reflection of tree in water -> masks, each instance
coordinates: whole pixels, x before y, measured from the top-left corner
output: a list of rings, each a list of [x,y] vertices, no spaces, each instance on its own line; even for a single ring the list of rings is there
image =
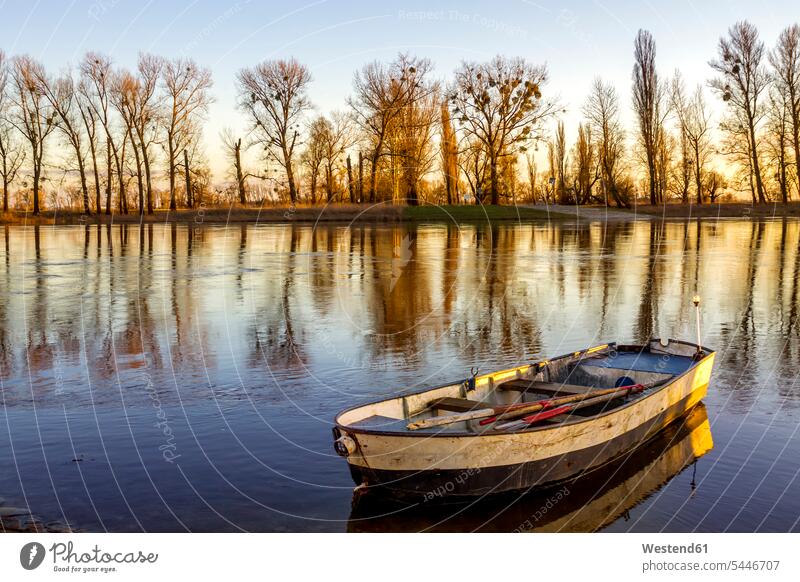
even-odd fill
[[[757,291],[756,283],[758,271],[758,266],[757,262],[760,257],[763,237],[765,229],[765,223],[761,221],[753,221],[750,226],[750,237],[749,252],[741,255],[746,262],[745,276],[741,280],[740,295],[745,302],[739,316],[738,327],[732,330],[730,341],[726,341],[721,364],[729,368],[739,370],[739,380],[734,386],[737,392],[737,400],[741,402],[751,402],[760,386],[757,382],[758,366],[758,355],[755,341],[757,333],[754,308],[754,298]],[[735,281],[731,281],[731,285],[735,285]]]
[[[266,285],[254,294],[253,305],[255,320],[250,326],[253,339],[252,350],[249,359],[250,363],[276,371],[302,369],[307,363],[302,336],[304,332],[302,325],[298,333],[294,321],[295,301],[302,303],[302,299],[293,297],[298,267],[297,263],[303,237],[312,231],[306,227],[285,226],[267,230],[267,234],[273,235],[275,240],[282,241],[288,235],[289,241],[287,249],[280,245],[275,249],[281,256],[280,265],[276,272],[268,272]]]
[[[791,381],[798,358],[797,307],[800,296],[800,225],[795,222],[651,222],[630,223],[391,226],[272,225],[224,230],[167,225],[85,226],[74,229],[4,227],[0,315],[0,373],[19,392],[29,389],[21,370],[48,376],[57,362],[72,367],[76,385],[88,369],[93,389],[110,393],[119,372],[121,381],[135,385],[137,376],[125,373],[130,368],[155,370],[170,366],[180,373],[194,374],[205,364],[213,369],[217,352],[240,346],[248,369],[263,371],[265,366],[295,375],[305,367],[316,368],[323,361],[340,369],[382,362],[411,373],[427,364],[498,366],[549,349],[571,332],[582,341],[615,339],[632,335],[640,341],[658,333],[694,337],[691,297],[698,290],[704,299],[704,334],[719,351],[718,373],[734,374],[737,403],[748,404],[762,387],[756,380],[773,372],[780,394],[797,392]],[[207,279],[221,269],[221,279]]]
[[[167,338],[168,354],[172,367],[191,371],[214,367],[214,351],[209,348],[207,327],[204,323],[203,306],[197,301],[204,283],[201,271],[202,266],[196,258],[193,251],[198,236],[193,227],[181,228],[179,232],[187,238],[184,244],[185,254],[181,252],[181,247],[178,243],[178,230],[173,222],[170,234],[170,248],[173,270],[170,280],[170,315],[173,325],[171,330],[168,319],[164,321]],[[202,245],[202,233],[198,242]],[[203,229],[198,230],[203,233]]]
[[[800,356],[796,331],[797,321],[797,292],[800,262],[800,241],[797,236],[791,241],[790,223],[786,217],[781,220],[781,233],[777,256],[777,295],[774,308],[770,312],[768,323],[772,331],[776,315],[779,335],[784,341],[778,353],[773,356],[777,359],[777,391],[783,398],[790,398],[800,392],[797,380],[797,367]],[[791,222],[795,235],[800,231],[796,222]]]
[[[612,299],[619,291],[619,281],[622,281],[616,269],[621,260],[626,260],[626,249],[620,249],[620,240],[624,241],[632,236],[633,230],[633,224],[621,224],[613,223],[603,223],[600,241],[600,259],[598,267],[601,284],[602,293],[597,336],[602,339],[607,336],[606,324],[611,307],[610,303]]]
[[[50,328],[48,319],[49,296],[44,272],[41,248],[41,228],[36,224],[33,228],[34,245],[33,270],[35,282],[35,293],[29,297],[32,305],[30,325],[27,326],[27,339],[25,349],[25,356],[28,369],[35,374],[52,368],[54,357],[54,347],[49,341],[47,334]],[[35,390],[35,386],[32,382],[30,390]],[[35,398],[40,395],[32,394],[31,396]]]
[[[11,291],[11,261],[10,238],[9,225],[4,225],[4,287],[2,296],[0,296],[0,378],[9,378],[12,376],[14,359],[13,330],[10,324],[8,297]]]
[[[654,336],[654,331],[658,317],[658,300],[660,296],[658,285],[663,273],[661,267],[662,243],[664,235],[664,223],[653,221],[642,225],[649,230],[646,266],[641,287],[641,295],[636,324],[635,337],[637,341],[644,343]]]

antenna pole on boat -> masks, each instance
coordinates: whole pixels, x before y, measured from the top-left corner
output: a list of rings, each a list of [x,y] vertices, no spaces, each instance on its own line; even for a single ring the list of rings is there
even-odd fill
[[[701,299],[699,295],[695,295],[692,300],[696,310],[696,319],[697,341],[697,348],[699,354],[702,350],[701,345],[701,332],[700,309],[700,305]]]

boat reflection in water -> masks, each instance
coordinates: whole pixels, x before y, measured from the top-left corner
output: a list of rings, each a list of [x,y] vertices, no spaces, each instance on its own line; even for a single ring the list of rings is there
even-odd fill
[[[593,532],[608,526],[655,492],[713,448],[712,436],[705,406],[701,403],[687,415],[672,424],[628,455],[602,468],[560,485],[519,495],[483,498],[469,503],[449,504],[433,501],[404,504],[369,495],[355,496],[347,530],[353,532],[418,531]]]

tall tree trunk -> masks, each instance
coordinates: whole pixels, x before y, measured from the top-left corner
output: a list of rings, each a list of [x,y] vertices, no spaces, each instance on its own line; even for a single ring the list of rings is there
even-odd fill
[[[128,207],[124,171],[124,164],[126,141],[128,140],[124,140],[120,153],[115,149],[113,152],[117,170],[118,184],[119,189],[118,196],[118,204],[120,213],[124,214],[128,214]]]
[[[750,191],[751,191],[752,204],[755,206],[758,202],[756,190],[754,181],[754,177],[752,167],[752,158],[749,162],[750,167],[749,178]]]
[[[234,154],[235,152],[235,165],[237,181],[237,185],[240,204],[244,205],[247,203],[244,178],[242,168],[240,151],[241,153],[241,138],[239,138],[235,144]]]
[[[315,205],[316,203],[317,175],[315,171],[311,176],[310,181],[310,195],[311,205]]]
[[[147,212],[148,216],[153,214],[153,202],[152,189],[151,174],[148,151],[146,147],[143,147],[142,151],[145,174],[146,200]]]
[[[701,172],[699,152],[699,147],[695,147],[695,173],[696,191],[697,205],[703,205],[702,187]]]
[[[194,203],[192,190],[191,183],[189,162],[188,157],[188,152],[186,148],[183,151],[184,164],[185,182],[187,204],[190,209],[194,207]]]
[[[446,196],[447,204],[452,205],[453,203],[451,179],[450,174],[447,169],[444,176],[445,182]]]
[[[3,212],[8,212],[8,191],[9,187],[8,180],[4,172],[3,181]]]
[[[289,189],[290,200],[293,205],[297,203],[298,195],[292,164],[290,157],[286,153],[285,157],[286,171]]]
[[[352,167],[350,154],[348,155],[346,160],[348,183],[348,189],[350,201],[351,203],[355,203],[355,189],[353,181]]]
[[[92,160],[92,165],[94,182],[95,198],[95,210],[99,215],[102,211],[101,204],[101,192],[99,180],[99,175],[96,151],[96,147],[93,139],[90,139],[90,152]]]
[[[363,185],[363,152],[359,151],[358,179],[358,202],[363,203],[364,199],[363,192],[364,194]]]
[[[759,201],[762,203],[767,203],[762,177],[760,171],[760,164],[758,158],[754,125],[754,121],[751,120],[749,129],[751,142],[752,145],[751,150],[753,166],[753,171],[755,175],[756,187]]]
[[[377,173],[380,150],[377,148],[371,159],[370,177],[369,200],[370,203],[374,203],[376,199],[377,181]]]
[[[168,136],[168,147],[169,169],[169,183],[170,199],[169,210],[176,210],[177,207],[176,202],[175,188],[176,168],[176,163],[175,156],[176,158],[175,145],[172,136]]]
[[[417,184],[415,180],[411,180],[409,185],[408,200],[408,204],[411,206],[418,206],[418,197]]]
[[[779,181],[781,197],[783,204],[788,204],[787,170],[785,141],[781,138],[779,156]]]
[[[651,204],[655,206],[659,203],[656,187],[657,182],[655,165],[653,148],[655,147],[651,145],[647,149],[647,160],[649,176],[649,180],[650,198]]]
[[[142,166],[139,148],[136,143],[133,128],[129,128],[128,133],[132,150],[134,154],[134,160],[136,167],[137,189],[137,200],[138,212],[140,216],[144,215],[144,188]]]
[[[34,159],[33,193],[33,214],[37,216],[40,212],[39,197],[40,182],[41,164],[40,159]]]
[[[334,198],[333,183],[333,173],[331,165],[326,165],[326,188],[327,202],[332,203]]]
[[[91,215],[90,201],[85,169],[85,164],[79,152],[77,154],[79,171],[84,209],[84,214]]]
[[[792,129],[793,145],[795,166],[798,185],[798,195],[800,198],[800,115],[793,115]]]
[[[39,206],[39,179],[35,172],[33,183],[33,215],[39,215],[40,211]]]
[[[107,170],[106,195],[105,215],[111,215],[111,184],[113,175],[112,164],[111,146],[110,141],[107,140],[106,164]]]
[[[490,184],[491,204],[495,205],[499,204],[498,182],[497,167],[497,161],[496,157],[493,153],[490,160]]]

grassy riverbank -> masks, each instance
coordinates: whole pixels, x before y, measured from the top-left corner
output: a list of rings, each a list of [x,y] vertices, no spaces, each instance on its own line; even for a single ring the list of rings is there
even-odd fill
[[[0,214],[0,224],[33,225],[52,225],[126,223],[130,224],[145,223],[220,224],[235,223],[285,223],[289,222],[308,223],[324,222],[349,223],[414,223],[425,222],[470,223],[514,221],[566,220],[575,218],[575,207],[551,207],[549,211],[543,206],[489,206],[457,205],[442,206],[426,205],[414,207],[382,204],[366,205],[349,205],[281,207],[252,207],[206,208],[174,211],[158,210],[152,215],[120,214],[86,216],[74,211],[43,211],[39,217],[19,210]],[[663,206],[640,205],[631,209],[613,209],[616,221],[628,214],[630,220],[637,220],[637,214],[670,219],[800,217],[800,202],[754,205],[743,203],[708,204],[670,204]],[[603,220],[602,207],[581,207],[584,220]]]
[[[237,207],[170,211],[158,210],[153,215],[123,214],[85,216],[78,212],[63,212],[46,211],[37,217],[25,212],[11,212],[0,214],[0,224],[30,225],[120,223],[157,223],[218,224],[250,222],[257,223],[298,222],[313,223],[317,222],[362,223],[443,222],[466,223],[547,219],[547,211],[522,207],[502,206],[422,206],[414,207],[382,205],[339,205],[324,207],[271,207],[255,208]]]
[[[774,203],[755,205],[737,202],[735,203],[707,204],[700,205],[694,204],[671,204],[655,206],[638,206],[634,209],[626,210],[634,214],[634,212],[672,219],[711,218],[745,218],[756,217],[760,218],[783,217],[800,217],[800,202]]]

